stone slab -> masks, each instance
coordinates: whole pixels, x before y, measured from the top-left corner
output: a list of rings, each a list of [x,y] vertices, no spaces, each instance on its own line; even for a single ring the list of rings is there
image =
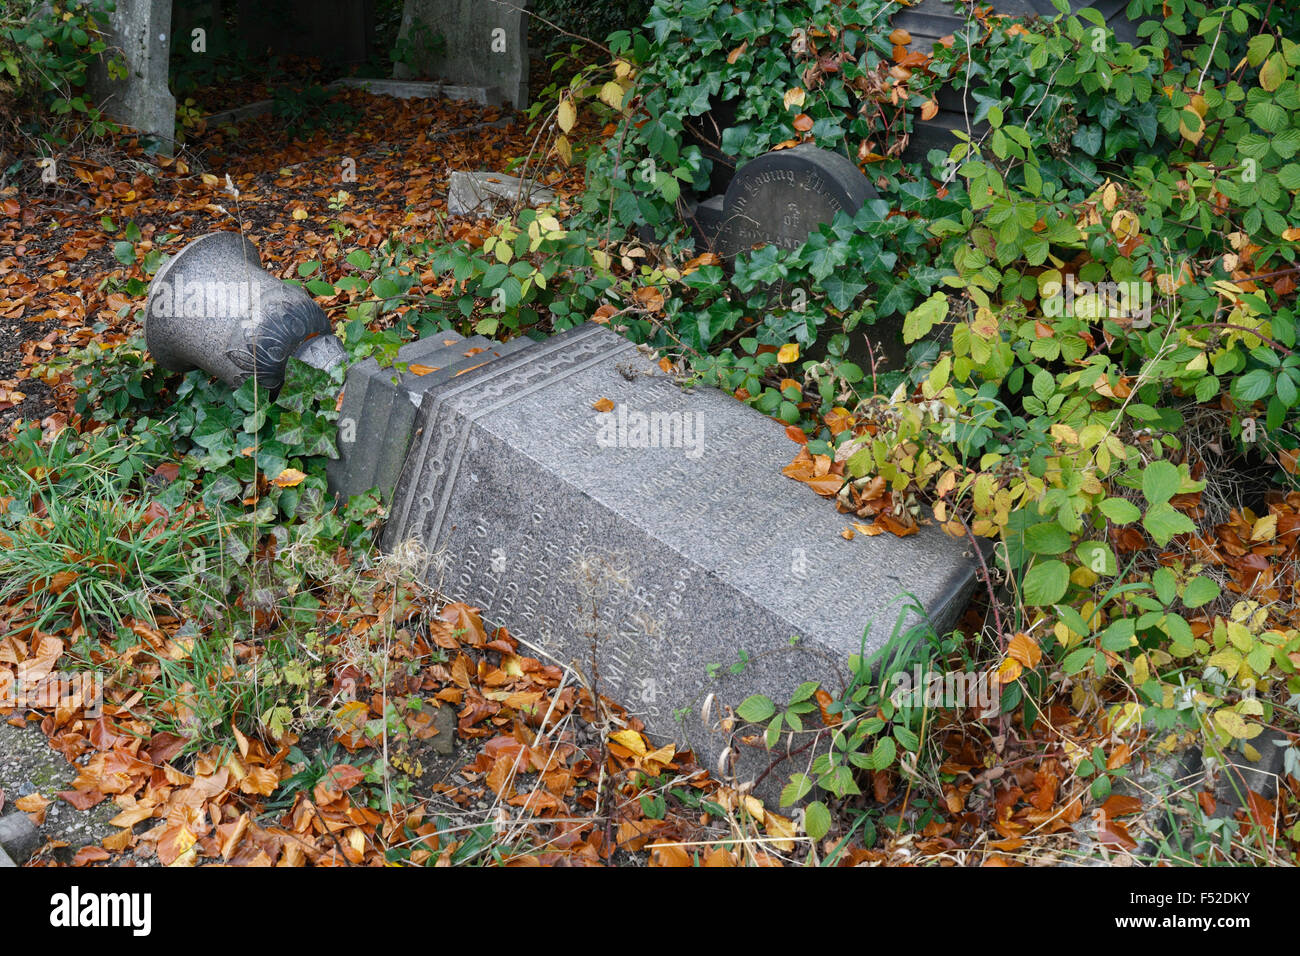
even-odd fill
[[[754,692],[783,702],[804,679],[820,679],[833,694],[847,685],[849,655],[882,647],[913,593],[940,631],[954,623],[974,583],[973,565],[962,545],[932,527],[903,540],[887,535],[843,540],[844,516],[780,472],[797,450],[779,424],[719,391],[702,387],[686,393],[643,352],[605,328],[589,324],[523,350],[425,393],[382,543],[390,551],[417,539],[434,557],[426,582],[483,609],[486,623],[506,626],[529,647],[596,678],[597,688],[643,719],[652,733],[688,744],[711,761],[729,745],[708,698],[734,706]],[[642,415],[659,428],[657,444],[636,427]],[[727,672],[743,650],[750,662],[739,674]],[[603,398],[615,404],[604,416],[591,407]]]
[[[517,339],[503,345],[479,336],[466,339],[454,332],[443,332],[405,345],[399,350],[396,363],[408,366],[402,373],[391,366],[382,366],[371,356],[348,369],[339,421],[339,458],[327,463],[327,478],[330,491],[343,499],[378,487],[382,501],[389,501],[401,469],[413,429],[417,410],[425,392],[457,375],[525,347],[531,340]]]
[[[528,90],[529,55],[527,45],[527,0],[405,0],[398,41],[413,37],[419,23],[444,39],[441,52],[417,51],[416,69],[423,75],[441,77],[460,84],[494,87],[517,109],[525,109],[529,105]],[[411,78],[410,66],[400,63],[395,66],[394,76],[399,79]]]
[[[448,214],[453,216],[491,214],[499,203],[511,205],[521,202],[535,206],[553,203],[556,197],[554,191],[531,180],[506,174],[487,171],[468,171],[458,170],[451,173],[448,190],[447,204]]]
[[[502,95],[499,88],[491,86],[481,86],[409,80],[360,78],[342,78],[331,83],[331,87],[345,87],[360,88],[374,94],[403,99],[418,98],[436,98],[472,102],[482,105],[502,105]]]

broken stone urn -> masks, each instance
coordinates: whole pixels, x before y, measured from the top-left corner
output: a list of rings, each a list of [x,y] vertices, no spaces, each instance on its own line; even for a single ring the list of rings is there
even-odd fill
[[[271,390],[283,384],[286,367],[291,356],[319,369],[328,369],[346,360],[346,351],[333,333],[328,317],[303,289],[286,283],[264,271],[255,245],[236,232],[216,232],[196,239],[167,261],[150,283],[144,322],[147,348],[161,367],[175,372],[199,368],[236,387],[252,374],[260,386]]]

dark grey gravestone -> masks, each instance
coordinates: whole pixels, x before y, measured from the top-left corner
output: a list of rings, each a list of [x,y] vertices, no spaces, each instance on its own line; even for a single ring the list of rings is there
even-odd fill
[[[523,337],[501,345],[480,336],[464,339],[456,332],[442,332],[408,344],[399,349],[395,365],[406,366],[400,372],[395,366],[381,366],[373,356],[349,367],[339,419],[338,457],[327,464],[328,489],[341,499],[377,488],[383,501],[388,501],[399,476],[414,427],[416,413],[425,392],[461,374],[525,347],[532,341]]]
[[[416,539],[434,556],[427,583],[483,609],[486,623],[506,626],[529,646],[591,676],[594,655],[599,691],[624,704],[655,733],[692,746],[703,759],[715,760],[729,744],[717,725],[718,705],[701,719],[707,697],[734,706],[750,694],[763,693],[783,703],[802,680],[819,678],[832,693],[845,687],[850,654],[881,648],[913,593],[940,630],[952,625],[973,584],[973,567],[962,546],[933,527],[911,537],[840,537],[847,521],[828,503],[780,472],[797,450],[779,424],[714,388],[684,392],[636,347],[601,326],[587,325],[530,347],[426,392],[383,541],[390,552]],[[743,650],[750,662],[737,676],[727,670]],[[609,414],[592,409],[603,398],[615,403]]]
[[[742,166],[729,183],[719,209],[716,197],[690,209],[706,244],[729,261],[738,253],[770,243],[790,250],[800,247],[821,224],[831,221],[838,211],[853,216],[866,200],[877,195],[870,182],[852,161],[840,154],[805,143],[794,148],[767,153]]]

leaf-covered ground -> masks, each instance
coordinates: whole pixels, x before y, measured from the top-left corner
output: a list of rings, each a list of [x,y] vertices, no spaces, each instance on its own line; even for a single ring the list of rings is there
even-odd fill
[[[160,704],[142,691],[110,693],[102,717],[91,718],[75,700],[0,714],[16,725],[37,725],[54,749],[79,767],[69,790],[9,796],[17,807],[42,820],[51,799],[82,809],[114,803],[115,834],[91,846],[48,846],[37,862],[285,865],[415,863],[736,865],[831,861],[839,865],[918,862],[1007,864],[1069,860],[1083,853],[1126,854],[1157,834],[1148,815],[1157,793],[1118,793],[1100,798],[1076,769],[1080,747],[1111,771],[1143,763],[1177,741],[1152,739],[1107,712],[1106,702],[1059,698],[1034,722],[948,713],[936,718],[939,778],[918,789],[894,773],[864,773],[864,794],[834,806],[842,821],[867,821],[864,809],[879,811],[888,828],[838,826],[822,844],[807,840],[791,812],[764,806],[669,745],[649,739],[617,703],[594,696],[582,673],[532,656],[509,633],[486,633],[474,610],[430,594],[402,593],[401,586],[330,595],[326,616],[345,623],[342,656],[350,639],[371,650],[330,674],[330,723],[272,744],[230,728],[229,746],[182,758],[183,737],[157,727],[159,715],[184,727],[205,687]],[[328,282],[347,274],[350,249],[374,249],[393,234],[486,237],[487,224],[445,221],[445,192],[452,169],[501,169],[529,152],[531,137],[520,117],[462,104],[392,100],[352,91],[341,96],[357,122],[294,141],[274,122],[245,123],[236,138],[210,132],[175,159],[153,159],[138,152],[90,154],[63,164],[56,182],[0,196],[0,425],[14,433],[21,421],[43,423],[48,435],[78,422],[67,376],[32,374],[56,355],[94,343],[111,350],[136,333],[147,259],[217,229],[240,229],[260,248],[266,269],[288,279],[304,261],[319,261]],[[1267,528],[1236,515],[1199,544],[1199,559],[1223,567],[1245,596],[1268,600],[1260,580],[1289,581],[1294,574],[1300,515],[1291,498],[1276,502]],[[183,632],[178,618],[135,626],[136,643],[106,651],[101,668],[134,675],[125,687],[147,686],[156,658],[184,659],[204,637]],[[12,607],[0,609],[0,680],[33,683],[56,669],[79,633],[11,634]],[[803,454],[787,473],[814,486],[839,466]],[[1240,814],[1276,834],[1276,805],[1257,797]],[[541,176],[564,197],[581,187],[577,177],[554,169]],[[1009,656],[1030,670],[1039,664],[1038,646],[1027,640],[1012,646]],[[414,292],[437,296],[449,280],[424,271]],[[320,303],[336,316],[361,293],[342,291]],[[854,503],[858,518],[878,513],[879,489]],[[368,771],[377,759],[402,772],[397,783]],[[257,653],[252,639],[230,650],[241,659]],[[380,632],[394,635],[376,650],[365,639]],[[978,605],[969,611],[975,632],[984,613]]]

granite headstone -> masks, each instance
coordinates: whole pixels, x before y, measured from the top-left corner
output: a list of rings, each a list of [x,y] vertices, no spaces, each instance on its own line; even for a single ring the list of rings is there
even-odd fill
[[[792,148],[770,152],[741,166],[729,183],[724,195],[704,202],[690,211],[696,220],[697,239],[728,260],[758,245],[773,244],[786,249],[797,249],[821,224],[831,221],[839,211],[852,216],[868,199],[877,196],[874,187],[854,163],[842,155],[807,143]]]
[[[719,706],[703,707],[709,696],[732,707],[754,692],[784,701],[801,681],[818,678],[833,694],[846,686],[849,655],[880,649],[901,617],[919,621],[912,597],[939,630],[952,625],[973,585],[973,566],[962,545],[933,527],[909,538],[840,536],[847,522],[831,505],[780,473],[797,450],[779,424],[716,389],[683,390],[637,347],[604,328],[590,324],[535,344],[425,392],[383,542],[390,551],[417,540],[435,558],[427,573],[428,583],[482,608],[486,623],[506,626],[530,647],[597,679],[599,691],[625,704],[652,732],[688,745],[712,761],[731,744],[717,726]],[[728,670],[743,652],[748,663],[737,674]]]

